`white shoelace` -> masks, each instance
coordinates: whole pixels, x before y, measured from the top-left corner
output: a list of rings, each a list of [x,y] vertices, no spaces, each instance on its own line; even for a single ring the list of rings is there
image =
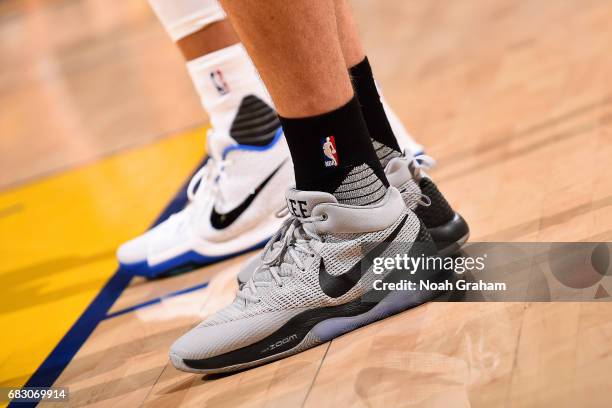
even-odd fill
[[[210,156],[206,164],[195,173],[188,184],[187,191],[188,203],[185,208],[181,211],[172,215],[166,222],[167,225],[174,227],[176,231],[182,230],[192,221],[192,217],[198,215],[201,209],[205,207],[212,199],[214,202],[223,201],[222,192],[219,186],[220,181],[226,177],[226,169],[233,164],[231,160],[216,159]]]
[[[259,287],[269,287],[273,285],[283,286],[282,276],[292,276],[295,271],[294,267],[303,272],[305,268],[302,255],[314,257],[318,254],[310,244],[311,240],[322,240],[319,236],[303,228],[302,224],[325,220],[326,216],[313,216],[305,218],[298,218],[291,216],[281,226],[268,242],[264,248],[261,258],[263,262],[256,269],[253,276],[245,286],[238,292],[237,297],[246,301],[256,303],[261,301],[257,295]],[[285,262],[290,259],[293,263]],[[268,279],[268,274],[273,279]]]
[[[189,182],[187,190],[187,195],[190,202],[194,201],[200,196],[205,195],[206,189],[212,187],[217,187],[218,182],[226,175],[225,169],[232,164],[232,160],[221,160],[210,157],[207,163],[199,170],[194,175]]]
[[[417,177],[422,170],[428,170],[436,165],[436,161],[430,156],[423,154],[413,158],[409,163],[409,168],[414,177]],[[422,193],[412,193],[411,191],[411,195],[417,202],[417,203],[428,208],[431,204],[431,199],[426,195]],[[402,155],[406,156],[408,155],[405,150]]]
[[[432,158],[432,157],[425,154],[421,154],[423,155],[416,156],[413,160],[418,167],[426,170],[430,170],[432,168],[437,164],[436,160]]]

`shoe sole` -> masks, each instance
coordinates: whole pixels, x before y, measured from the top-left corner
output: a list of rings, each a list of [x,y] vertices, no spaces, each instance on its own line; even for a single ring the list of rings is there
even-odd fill
[[[146,261],[130,264],[126,264],[120,263],[120,272],[126,273],[133,276],[140,276],[149,279],[154,279],[166,277],[188,272],[201,267],[232,258],[263,247],[269,239],[268,238],[250,247],[238,251],[223,255],[215,256],[208,256],[200,254],[194,251],[190,251],[176,257],[152,266]]]
[[[170,359],[175,368],[187,372],[201,374],[215,374],[228,373],[258,366],[296,354],[331,340],[359,328],[426,303],[446,293],[443,289],[430,291],[418,290],[416,291],[392,291],[368,311],[354,316],[341,317],[333,317],[322,321],[313,326],[296,346],[288,350],[256,360],[212,369],[199,369],[188,366],[181,357],[171,352]],[[438,274],[436,280],[440,281],[451,276],[453,272]]]
[[[438,249],[438,253],[442,256],[446,256],[454,254],[460,250],[462,246],[466,243],[470,235],[469,226],[460,214],[455,213],[452,219],[446,223],[436,227],[427,229],[436,245]]]

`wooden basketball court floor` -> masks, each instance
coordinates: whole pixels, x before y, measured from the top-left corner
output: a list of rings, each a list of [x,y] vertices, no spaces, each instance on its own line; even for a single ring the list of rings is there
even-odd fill
[[[169,363],[166,351],[175,338],[231,299],[236,288],[235,275],[247,255],[157,282],[118,276],[113,251],[124,240],[139,233],[181,203],[181,186],[204,156],[204,118],[178,54],[153,17],[145,1],[109,2],[105,0],[4,0],[0,2],[0,130],[0,282],[4,291],[0,305],[0,386],[50,385],[70,387],[70,401],[63,406],[352,406],[479,407],[502,406],[609,407],[612,382],[612,308],[607,298],[588,303],[431,303],[361,329],[296,356],[233,375],[209,378],[177,372]],[[472,241],[612,241],[612,3],[602,0],[452,2],[448,1],[356,0],[352,2],[371,60],[388,99],[412,132],[439,162],[431,175],[472,227]]]

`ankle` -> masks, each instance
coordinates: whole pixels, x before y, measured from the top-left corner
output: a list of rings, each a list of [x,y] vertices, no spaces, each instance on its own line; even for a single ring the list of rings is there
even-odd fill
[[[297,188],[301,190],[324,191],[335,195],[340,202],[358,205],[365,205],[378,200],[384,195],[388,183],[372,146],[357,99],[353,97],[347,104],[333,111],[320,115],[306,118],[294,119],[280,118],[283,126],[293,161]]]
[[[367,58],[349,69],[355,91],[360,103],[363,116],[370,135],[373,139],[396,152],[400,152],[401,150],[388,119],[378,91],[371,67]]]

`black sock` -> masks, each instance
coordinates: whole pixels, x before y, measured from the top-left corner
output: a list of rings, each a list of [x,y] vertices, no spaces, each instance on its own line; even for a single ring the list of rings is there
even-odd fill
[[[349,69],[355,91],[360,103],[362,112],[370,135],[374,142],[373,142],[377,155],[383,166],[385,166],[391,158],[399,156],[401,150],[394,134],[383,107],[374,79],[372,70],[367,57],[363,61],[354,66]]]
[[[280,117],[293,162],[297,189],[302,190],[331,192],[341,203],[356,205],[366,205],[380,200],[384,195],[389,184],[375,153],[356,96],[345,105],[333,111],[318,116],[294,119]]]

